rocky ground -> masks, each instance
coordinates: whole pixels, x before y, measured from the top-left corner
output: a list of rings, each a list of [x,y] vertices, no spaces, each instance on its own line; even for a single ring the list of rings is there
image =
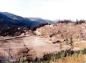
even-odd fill
[[[86,49],[86,23],[80,22],[75,22],[77,23],[71,22],[67,23],[59,23],[48,25],[43,26],[36,29],[37,30],[32,31],[28,29],[26,30],[24,27],[24,31],[20,33],[19,31],[23,31],[22,30],[16,29],[14,30],[19,30],[18,32],[19,34],[18,36],[16,31],[16,36],[12,35],[3,36],[3,33],[2,36],[0,38],[0,60],[6,60],[15,61],[19,60],[19,58],[25,57],[29,60],[35,60],[36,58],[40,58],[39,59],[43,57],[43,55],[50,53],[57,53],[63,50],[65,51],[66,50],[71,50],[75,51],[84,49],[85,47]],[[11,33],[14,34],[12,33],[13,29],[12,29]],[[9,32],[4,32],[7,33]]]

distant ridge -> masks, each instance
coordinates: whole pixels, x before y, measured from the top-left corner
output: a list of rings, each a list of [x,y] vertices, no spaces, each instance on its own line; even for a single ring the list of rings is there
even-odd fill
[[[18,31],[22,31],[23,33],[23,29],[29,29],[33,31],[34,30],[36,30],[36,28],[49,24],[53,23],[52,22],[48,20],[46,20],[39,18],[27,18],[16,15],[11,13],[5,12],[0,12],[0,35],[4,35],[2,34],[7,35],[14,33],[12,32]],[[20,30],[17,29],[20,28]],[[13,31],[14,30],[16,31]]]
[[[32,29],[43,24],[51,24],[51,21],[42,19],[40,18],[27,18],[15,15],[11,13],[5,12],[0,12],[0,23],[1,23],[13,26],[13,25],[16,26],[16,25],[19,26],[24,26],[28,27]]]

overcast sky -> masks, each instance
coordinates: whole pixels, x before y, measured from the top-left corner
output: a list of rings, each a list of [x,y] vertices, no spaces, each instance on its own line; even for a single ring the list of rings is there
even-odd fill
[[[86,0],[0,0],[0,11],[5,12],[10,12],[21,16],[28,17],[40,17],[41,18],[54,20],[59,19],[73,19],[71,20],[78,19],[86,19]]]

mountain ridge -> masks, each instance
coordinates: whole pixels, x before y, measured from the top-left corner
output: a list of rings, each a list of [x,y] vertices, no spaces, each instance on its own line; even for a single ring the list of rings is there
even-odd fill
[[[34,19],[30,18],[27,18],[16,15],[8,12],[0,12],[0,34],[3,34],[8,35],[6,34],[10,35],[8,33],[10,32],[7,32],[11,30],[12,33],[12,30],[18,31],[19,27],[21,30],[20,31],[23,29],[29,29],[33,31],[34,30],[36,30],[36,28],[49,24],[53,23],[52,22],[48,20],[46,20],[39,18],[32,18]]]

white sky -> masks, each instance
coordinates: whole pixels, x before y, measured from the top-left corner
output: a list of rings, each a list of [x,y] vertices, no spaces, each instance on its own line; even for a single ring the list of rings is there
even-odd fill
[[[86,21],[86,0],[0,0],[0,11],[5,12],[10,12],[21,16],[28,17],[40,17],[45,19],[49,19],[53,20],[58,19],[73,19],[71,20],[78,19],[85,19]]]

